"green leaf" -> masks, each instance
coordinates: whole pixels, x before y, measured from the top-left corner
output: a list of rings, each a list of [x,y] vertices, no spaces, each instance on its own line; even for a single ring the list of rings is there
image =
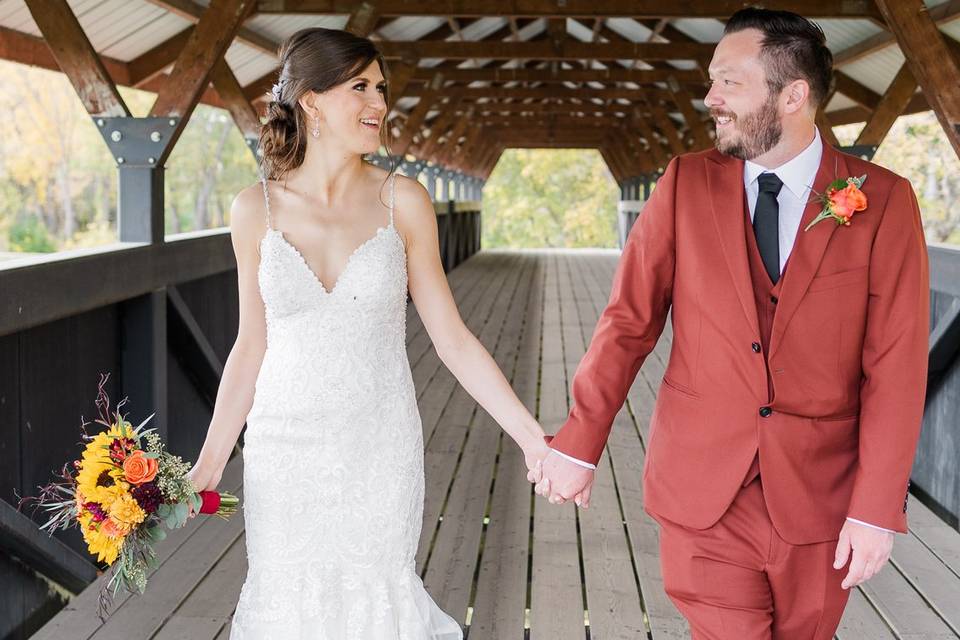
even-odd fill
[[[839,190],[843,189],[847,186],[847,182],[846,178],[839,178],[830,183],[828,190],[832,189]]]
[[[177,518],[178,528],[184,526],[188,518],[189,514],[189,506],[185,502],[181,502],[176,504],[174,508],[175,512]]]

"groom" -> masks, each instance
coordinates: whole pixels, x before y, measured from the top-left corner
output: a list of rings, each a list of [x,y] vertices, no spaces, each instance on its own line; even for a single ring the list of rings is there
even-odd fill
[[[653,413],[644,474],[645,509],[659,522],[664,589],[689,622],[695,639],[830,639],[837,627],[851,587],[872,577],[889,558],[895,532],[906,532],[907,487],[924,405],[928,333],[928,266],[919,210],[909,182],[891,172],[825,145],[813,121],[829,90],[832,58],[820,28],[792,12],[744,9],[731,17],[709,67],[711,87],[705,101],[717,125],[716,150],[679,156],[670,163],[628,237],[608,302],[573,382],[574,409],[553,441],[536,491],[557,503],[573,499],[586,507],[594,472],[613,422],[642,363],[659,338],[670,310],[673,332],[671,355]],[[835,210],[849,225],[828,218],[811,225],[824,206],[817,198],[835,180],[865,176],[861,192],[855,182],[834,197],[843,198]]]

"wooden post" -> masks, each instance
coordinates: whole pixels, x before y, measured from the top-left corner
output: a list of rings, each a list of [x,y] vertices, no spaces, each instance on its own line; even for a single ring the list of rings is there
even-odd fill
[[[913,75],[936,114],[955,152],[960,156],[960,63],[947,46],[944,37],[935,24],[922,0],[876,0],[877,5],[891,32],[895,35]]]

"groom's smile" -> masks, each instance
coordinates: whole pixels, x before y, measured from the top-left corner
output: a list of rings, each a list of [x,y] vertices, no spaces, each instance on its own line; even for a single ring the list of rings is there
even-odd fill
[[[719,152],[746,160],[751,160],[767,152],[780,141],[782,134],[779,107],[780,91],[774,91],[769,82],[761,55],[762,51],[762,35],[759,31],[751,29],[724,36],[718,44],[709,68],[710,86],[705,102],[716,125],[716,145]]]

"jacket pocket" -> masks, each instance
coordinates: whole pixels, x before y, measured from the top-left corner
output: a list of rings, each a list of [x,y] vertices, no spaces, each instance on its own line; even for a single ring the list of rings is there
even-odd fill
[[[864,266],[855,269],[814,277],[809,286],[808,291],[811,292],[832,289],[853,284],[859,283],[866,280],[868,276],[868,266]]]
[[[848,421],[856,419],[859,417],[859,413],[847,415],[840,416],[836,416],[820,417],[814,419],[818,422],[837,422]]]
[[[683,396],[696,400],[700,400],[700,395],[692,390],[685,387],[674,382],[665,376],[662,379],[662,385]]]

